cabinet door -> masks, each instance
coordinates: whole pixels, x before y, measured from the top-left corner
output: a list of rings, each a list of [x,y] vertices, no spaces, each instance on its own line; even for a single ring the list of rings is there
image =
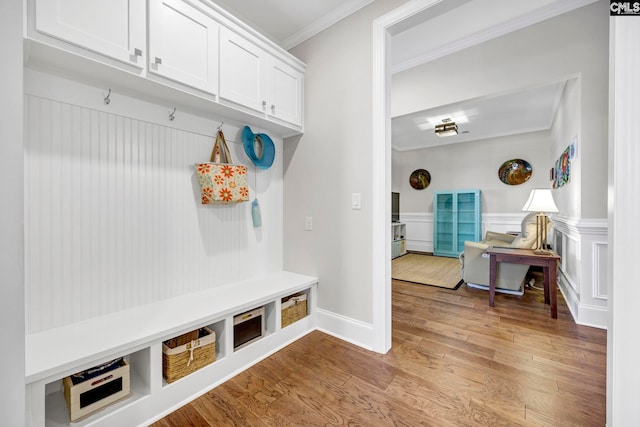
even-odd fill
[[[436,192],[434,195],[434,254],[438,255],[449,256],[455,252],[454,242],[455,240],[456,216],[455,203],[455,193],[440,193]]]
[[[265,112],[267,103],[263,89],[264,63],[265,53],[254,44],[227,29],[222,27],[220,33],[220,94],[221,98],[257,111]]]
[[[267,75],[267,93],[268,105],[267,112],[269,116],[279,119],[298,126],[302,126],[302,106],[303,74],[279,60],[271,57],[269,64]]]
[[[123,62],[143,68],[145,63],[144,52],[146,43],[145,38],[145,1],[117,0],[36,0],[35,7],[35,27],[37,31]]]
[[[467,192],[459,192],[457,195],[456,210],[457,208],[457,225],[456,229],[457,239],[457,245],[456,252],[458,253],[464,250],[464,241],[479,241],[479,231],[480,227],[479,220],[479,192],[475,191],[469,191]]]
[[[218,48],[219,24],[211,18],[184,1],[180,0],[151,0],[149,4],[150,8],[149,37],[150,44],[149,71],[178,82],[212,94],[218,94]]]

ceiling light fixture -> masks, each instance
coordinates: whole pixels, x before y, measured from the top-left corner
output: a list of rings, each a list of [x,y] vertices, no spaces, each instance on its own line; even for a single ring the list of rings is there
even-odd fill
[[[458,128],[457,124],[450,119],[443,119],[441,124],[435,125],[435,132],[438,137],[443,137],[457,135],[458,133]]]

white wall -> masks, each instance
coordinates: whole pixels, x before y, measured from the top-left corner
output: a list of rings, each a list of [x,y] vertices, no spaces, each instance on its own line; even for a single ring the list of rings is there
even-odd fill
[[[482,191],[481,208],[483,213],[509,213],[520,212],[532,188],[543,188],[549,186],[549,170],[548,161],[550,154],[551,138],[548,130],[510,136],[453,144],[418,150],[393,151],[393,188],[401,192],[401,213],[433,213],[433,195],[435,191],[478,188]],[[516,158],[526,159],[531,165],[533,170],[531,178],[521,185],[507,185],[499,180],[498,171],[503,162]],[[429,170],[431,177],[431,184],[425,190],[416,190],[409,185],[409,175],[418,168]]]
[[[372,21],[405,1],[398,0],[373,3],[296,47],[291,52],[307,64],[305,80],[305,135],[298,141],[285,140],[285,250],[284,269],[319,276],[318,301],[319,308],[343,317],[370,324],[372,320],[371,236],[372,218],[372,187],[370,181],[372,174],[371,134],[372,124]],[[362,194],[362,210],[351,210],[351,195],[354,191]],[[305,219],[308,215],[314,218],[313,231],[305,231]]]
[[[542,22],[400,73],[393,75],[392,117],[463,100],[560,80],[579,75],[581,84],[580,94],[581,122],[579,140],[582,169],[590,172],[583,174],[581,186],[568,186],[562,194],[579,201],[580,210],[562,213],[571,217],[606,218],[606,164],[607,106],[608,2],[600,1],[593,4]],[[550,169],[556,153],[552,153],[546,168]]]
[[[282,141],[276,137],[276,161],[268,171],[259,171],[257,181],[263,224],[259,229],[253,229],[249,203],[223,206],[201,206],[194,164],[208,161],[220,120],[199,118],[177,110],[175,122],[169,120],[170,107],[151,104],[112,91],[109,106],[102,101],[107,89],[89,86],[37,71],[25,70],[25,238],[27,331],[31,333],[144,304],[206,289],[282,268]],[[242,148],[239,125],[225,123],[223,129],[236,163],[249,164],[248,175],[251,198],[255,197],[255,170]]]
[[[581,85],[579,79],[570,79],[565,86],[564,92],[552,128],[552,143],[550,160],[553,162],[559,158],[572,141],[576,141],[579,153],[581,146],[580,136],[581,118],[581,110],[580,99]],[[552,191],[558,208],[562,215],[571,218],[579,218],[581,211],[581,190],[582,185],[581,160],[583,156],[578,155],[570,161],[570,182]],[[606,171],[606,163],[600,167]]]
[[[2,77],[0,81],[0,91],[3,101],[0,106],[0,194],[2,198],[2,207],[0,211],[0,307],[1,342],[7,347],[2,356],[2,384],[0,388],[0,411],[3,426],[20,426],[25,424],[25,397],[24,386],[25,366],[24,307],[23,204],[24,200],[23,183],[23,92],[22,62],[23,63],[22,25],[23,1],[5,1],[0,3],[0,56],[2,60]]]

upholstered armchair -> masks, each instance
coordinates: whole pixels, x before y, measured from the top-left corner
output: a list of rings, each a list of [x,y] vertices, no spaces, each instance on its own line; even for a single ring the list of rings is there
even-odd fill
[[[535,246],[536,240],[536,213],[531,213],[524,218],[521,224],[521,232],[517,236],[508,234],[487,231],[484,240],[477,242],[466,241],[464,245],[464,251],[460,254],[461,270],[462,277],[467,286],[489,290],[489,257],[486,253],[487,249],[491,247],[531,248]],[[497,263],[496,291],[506,293],[522,295],[524,291],[524,283],[529,267],[528,265],[505,263]]]

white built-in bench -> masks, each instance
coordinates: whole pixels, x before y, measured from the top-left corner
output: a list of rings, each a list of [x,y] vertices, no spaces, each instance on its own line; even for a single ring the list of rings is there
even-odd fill
[[[130,364],[132,395],[73,425],[141,425],[157,419],[243,370],[286,345],[315,329],[315,315],[317,278],[288,272],[280,271],[243,281],[229,284],[209,290],[170,299],[32,334],[26,335],[26,378],[29,419],[27,426],[70,426],[60,380],[69,375],[118,357],[126,356]],[[198,371],[171,384],[166,383],[162,377],[162,341],[203,326],[208,326],[216,332],[216,361]],[[260,306],[265,306],[265,337],[246,347],[233,351],[233,316]],[[299,292],[307,293],[308,316],[281,329],[281,298]]]

